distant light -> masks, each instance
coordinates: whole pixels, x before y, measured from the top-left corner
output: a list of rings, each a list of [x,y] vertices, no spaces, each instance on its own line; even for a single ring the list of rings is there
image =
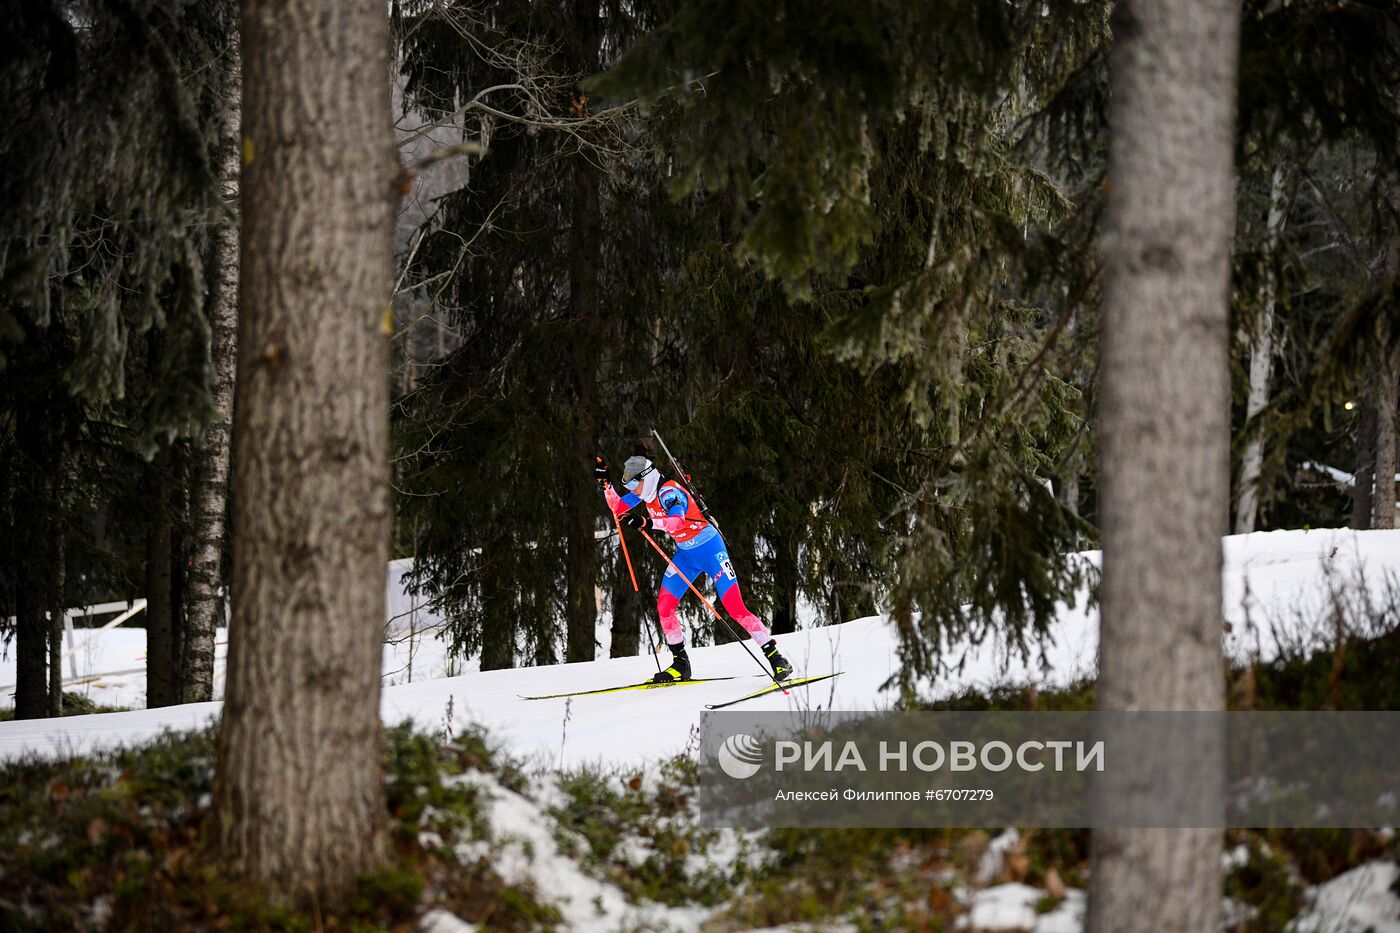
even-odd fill
[[[1348,401],[1344,403],[1344,409],[1349,412],[1355,408],[1355,403],[1352,401]]]

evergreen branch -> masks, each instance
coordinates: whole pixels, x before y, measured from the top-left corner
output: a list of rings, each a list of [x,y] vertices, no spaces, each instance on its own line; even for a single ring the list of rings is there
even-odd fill
[[[1317,197],[1317,202],[1328,216],[1339,238],[1338,244],[1344,247],[1344,253],[1357,269],[1369,276],[1370,266],[1355,242],[1332,200],[1324,191],[1315,174],[1309,169],[1304,167],[1299,170],[1300,176],[1306,181]]]
[[[1097,261],[1089,274],[1082,279],[1079,287],[1066,303],[1035,356],[1022,368],[1010,391],[1004,395],[997,404],[984,408],[982,415],[971,431],[959,440],[940,465],[935,475],[941,474],[964,453],[970,442],[979,437],[989,425],[993,417],[999,417],[1014,405],[1019,403],[1039,382],[1043,371],[1042,363],[1067,325],[1074,311],[1083,300],[1100,274],[1102,263]]]

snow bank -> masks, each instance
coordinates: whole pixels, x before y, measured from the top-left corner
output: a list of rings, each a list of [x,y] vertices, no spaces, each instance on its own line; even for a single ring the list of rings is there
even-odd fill
[[[1387,862],[1373,862],[1346,872],[1323,884],[1309,888],[1305,893],[1309,907],[1286,928],[1293,933],[1400,933],[1400,899],[1391,889],[1400,875],[1400,867]]]
[[[1044,891],[1024,884],[1012,882],[978,891],[971,895],[968,912],[958,919],[958,928],[980,933],[1027,931],[1034,933],[1080,933],[1084,927],[1086,900],[1084,892],[1078,889],[1069,889],[1062,900],[1051,909],[1043,913],[1037,911],[1037,905],[1047,896]]]
[[[671,908],[658,904],[632,905],[618,888],[584,873],[575,860],[560,851],[554,833],[559,831],[552,817],[534,801],[505,787],[487,772],[466,771],[455,780],[477,787],[492,837],[491,843],[465,843],[459,846],[458,857],[466,862],[489,857],[493,869],[510,885],[531,884],[540,900],[558,907],[566,930],[605,933],[619,929],[674,930],[698,930],[710,911],[700,908]],[[580,839],[579,846],[586,849],[588,845]]]

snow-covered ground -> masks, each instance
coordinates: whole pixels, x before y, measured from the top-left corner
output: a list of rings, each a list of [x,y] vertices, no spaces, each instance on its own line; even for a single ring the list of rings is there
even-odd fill
[[[687,685],[660,691],[532,701],[521,697],[645,681],[657,668],[650,656],[481,673],[475,661],[452,662],[435,634],[439,620],[416,608],[399,581],[405,565],[398,561],[389,568],[390,614],[384,658],[383,718],[390,724],[409,719],[429,729],[478,723],[514,753],[552,765],[637,764],[683,752],[705,703],[732,698],[764,683],[753,662],[738,644],[692,649],[696,677],[736,676],[743,679]],[[1354,595],[1359,580],[1376,600],[1400,588],[1400,531],[1310,530],[1226,537],[1225,616],[1230,625],[1225,647],[1233,657],[1273,656],[1282,644],[1309,643],[1328,635],[1318,624],[1339,591]],[[808,674],[842,670],[842,676],[787,697],[777,695],[749,704],[749,709],[786,709],[791,703],[840,709],[869,709],[889,705],[892,697],[881,690],[899,668],[897,639],[884,618],[870,617],[828,627],[809,627],[782,638],[784,653]],[[1097,644],[1097,612],[1078,606],[1061,608],[1044,666],[1008,659],[1003,645],[953,646],[948,653],[954,670],[924,687],[934,697],[1005,682],[1059,684],[1094,673]],[[0,760],[27,754],[64,754],[137,741],[170,728],[190,728],[213,720],[218,702],[62,719],[0,723]],[[78,689],[106,705],[144,705],[144,630],[118,628],[96,635],[80,628],[75,635]],[[0,684],[14,683],[13,646],[0,661]],[[431,630],[408,637],[420,625]],[[222,647],[215,675],[222,673]]]
[[[1311,887],[1304,893],[1308,908],[1288,925],[1289,933],[1400,933],[1400,899],[1395,892],[1395,886],[1400,877],[1400,867],[1388,862],[1377,861],[1363,865],[1339,875],[1323,884]]]

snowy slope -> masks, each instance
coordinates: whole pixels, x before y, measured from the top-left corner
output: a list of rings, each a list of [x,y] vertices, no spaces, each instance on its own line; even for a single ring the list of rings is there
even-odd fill
[[[696,677],[738,675],[743,679],[649,691],[559,700],[527,701],[519,697],[637,682],[657,670],[651,656],[482,673],[467,661],[460,676],[448,677],[443,643],[419,637],[414,644],[414,682],[407,681],[408,640],[386,645],[383,717],[388,724],[410,719],[429,729],[480,723],[513,752],[549,764],[577,764],[590,761],[624,765],[671,755],[684,750],[704,704],[735,697],[764,683],[740,644],[692,649]],[[1312,643],[1326,636],[1321,621],[1336,591],[1349,592],[1361,578],[1371,594],[1383,594],[1400,580],[1400,531],[1311,530],[1264,533],[1226,538],[1225,615],[1231,626],[1225,645],[1232,657],[1272,656],[1280,643]],[[869,709],[889,705],[891,697],[880,690],[898,669],[897,641],[885,620],[873,616],[833,627],[805,629],[782,639],[785,654],[805,673],[844,670],[843,676],[786,697],[777,695],[748,705],[749,709],[784,709],[795,702],[828,708]],[[965,688],[1007,682],[1061,683],[1093,673],[1097,646],[1097,614],[1081,606],[1062,609],[1047,656],[1048,670],[1008,662],[998,645],[954,646],[949,659],[962,668],[926,686],[925,694],[939,697]],[[60,754],[139,740],[168,728],[190,728],[214,719],[218,702],[155,710],[0,724],[0,759],[28,753]],[[129,658],[140,654],[139,630],[113,630],[113,662],[130,667]],[[391,616],[412,611],[401,590],[391,594]],[[0,666],[0,683],[13,683],[13,652]],[[144,692],[144,680],[131,679],[125,690]]]

